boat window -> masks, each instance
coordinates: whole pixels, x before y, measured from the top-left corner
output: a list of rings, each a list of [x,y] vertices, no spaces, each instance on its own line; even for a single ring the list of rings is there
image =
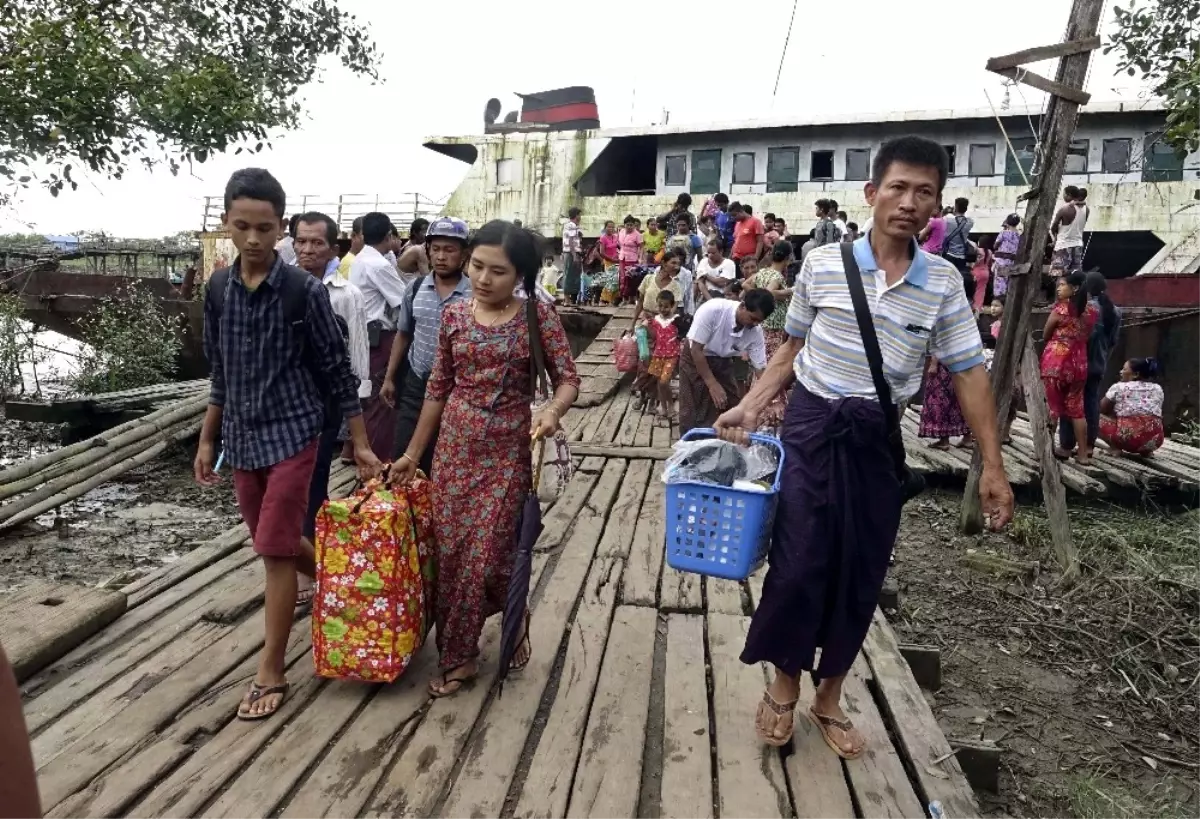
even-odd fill
[[[829,150],[824,150],[820,151],[812,151],[811,156],[810,179],[816,181],[825,181],[833,179],[833,166],[834,152]]]
[[[995,144],[972,144],[969,149],[968,166],[968,175],[975,177],[995,175],[995,159],[996,149]]]
[[[1088,173],[1089,140],[1085,139],[1072,140],[1069,146],[1066,160],[1065,173],[1079,175]]]
[[[515,159],[507,158],[505,159],[498,159],[496,163],[496,185],[512,185],[518,183],[517,175],[518,171]]]
[[[755,181],[755,153],[744,152],[746,153],[735,153],[733,157],[733,169],[732,184],[753,184]]]
[[[1119,138],[1117,139],[1107,139],[1102,142],[1101,173],[1125,173],[1130,170],[1131,150],[1131,138]]]
[[[767,193],[798,191],[798,165],[799,149],[791,147],[768,148],[767,171]]]
[[[948,156],[948,172],[949,176],[954,176],[957,174],[956,167],[956,145],[945,145],[943,147]]]
[[[1161,132],[1152,132],[1145,135],[1145,143],[1142,179],[1147,182],[1183,181],[1183,166],[1185,155],[1177,151],[1165,142]]]
[[[665,173],[664,186],[682,186],[686,185],[686,175],[687,159],[686,155],[669,155],[665,157]]]
[[[870,178],[871,149],[846,149],[846,168],[845,179],[852,181],[864,181]]]
[[[1028,179],[1028,184],[1032,185],[1035,178],[1034,168],[1036,163],[1035,139],[1027,137],[1013,137],[1011,141],[1011,151],[1007,152],[1005,170],[1005,186],[1023,186],[1027,184],[1025,180]]]

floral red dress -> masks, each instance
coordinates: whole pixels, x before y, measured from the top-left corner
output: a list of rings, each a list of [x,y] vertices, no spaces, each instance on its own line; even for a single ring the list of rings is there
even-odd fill
[[[438,553],[437,637],[441,668],[451,670],[475,658],[484,620],[504,609],[520,513],[532,481],[530,438],[533,386],[530,381],[530,341],[525,309],[505,324],[488,328],[475,321],[469,300],[451,305],[444,310],[437,353],[425,398],[446,402],[432,467],[434,528]],[[580,384],[563,324],[552,307],[538,302],[537,307],[548,374],[554,387]]]
[[[1051,415],[1055,418],[1079,419],[1084,418],[1083,394],[1088,370],[1087,351],[1088,339],[1100,313],[1096,305],[1090,302],[1082,315],[1072,317],[1068,301],[1058,301],[1052,311],[1061,317],[1046,344],[1041,359],[1041,374]]]

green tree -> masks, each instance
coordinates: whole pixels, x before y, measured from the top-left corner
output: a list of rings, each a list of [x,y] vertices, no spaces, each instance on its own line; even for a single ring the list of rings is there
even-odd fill
[[[81,336],[86,345],[81,352],[78,371],[72,383],[80,393],[89,394],[124,390],[171,381],[182,345],[179,320],[166,314],[161,303],[149,289],[136,283],[128,283],[111,298],[99,302],[95,310],[81,324]]]
[[[303,111],[297,92],[318,75],[320,58],[333,55],[354,73],[377,81],[377,48],[354,16],[338,9],[337,0],[157,0],[0,0],[0,179],[11,182],[5,199],[22,186],[41,183],[55,196],[66,187],[76,188],[78,168],[119,179],[131,164],[165,165],[175,174],[184,165],[231,149],[258,151],[268,144],[269,135],[300,127]]]
[[[1164,140],[1180,152],[1200,150],[1200,22],[1200,0],[1151,0],[1144,2],[1129,0],[1128,7],[1114,6],[1115,30],[1104,51],[1118,54],[1118,69],[1133,77],[1142,75],[1156,95],[1164,99],[1168,107],[1168,119]]]

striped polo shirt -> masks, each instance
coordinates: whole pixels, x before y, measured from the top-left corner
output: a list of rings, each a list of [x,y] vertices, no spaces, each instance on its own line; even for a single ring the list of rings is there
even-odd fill
[[[408,362],[413,372],[422,378],[428,378],[432,370],[437,351],[443,309],[453,303],[470,299],[472,294],[470,280],[466,274],[462,274],[460,280],[453,291],[443,300],[436,290],[435,274],[431,273],[413,281],[408,287],[419,287],[412,301],[412,316],[408,312],[409,298],[405,298],[399,306],[398,327],[403,331],[411,331],[412,339],[408,353]]]
[[[860,269],[882,353],[884,373],[897,403],[909,400],[920,388],[926,354],[932,354],[952,372],[961,372],[984,362],[980,334],[963,288],[962,277],[949,262],[914,248],[913,260],[904,276],[889,288],[874,256],[867,236],[853,242],[854,255]],[[826,398],[855,397],[877,399],[848,288],[839,243],[815,248],[806,258],[797,277],[785,325],[788,334],[806,341],[793,364],[796,377],[809,391]]]

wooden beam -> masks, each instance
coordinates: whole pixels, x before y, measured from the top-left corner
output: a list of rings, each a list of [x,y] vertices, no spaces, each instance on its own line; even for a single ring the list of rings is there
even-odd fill
[[[1006,55],[989,59],[985,66],[986,70],[997,72],[1007,69],[1051,59],[1054,59],[1096,50],[1101,46],[1101,38],[1096,36],[1076,40],[1072,40],[1045,46],[1034,47]]]
[[[1020,68],[1000,69],[994,72],[1048,93],[1085,106],[1092,99],[1089,93],[1068,85],[1048,79],[1034,72]]]
[[[1063,96],[1051,96],[1039,135],[1045,160],[1039,177],[1039,196],[1029,198],[1024,222],[1025,228],[1015,261],[1017,265],[1032,263],[1034,270],[1039,270],[1060,186],[1065,170],[1067,151],[1074,133],[1079,111],[1078,100]],[[996,398],[999,425],[1005,425],[1019,366],[1031,331],[1033,301],[1040,284],[1040,275],[1023,275],[1010,278],[1006,316],[997,345],[990,381]],[[983,519],[978,491],[982,465],[980,449],[976,447],[968,474],[960,515],[960,526],[965,533],[977,533],[982,529]],[[1097,36],[1104,0],[1074,0],[1065,37],[1066,41],[1081,41]],[[1082,89],[1090,61],[1090,50],[1062,57],[1054,82],[1069,88]],[[1069,529],[1063,513],[1061,523]]]

